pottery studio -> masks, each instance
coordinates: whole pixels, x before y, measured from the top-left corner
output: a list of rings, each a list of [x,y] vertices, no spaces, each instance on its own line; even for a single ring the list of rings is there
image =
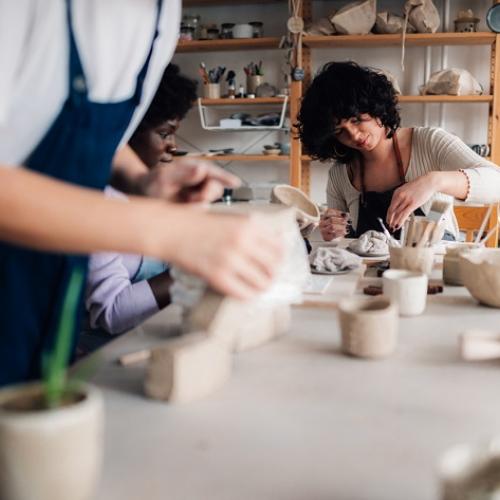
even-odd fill
[[[500,211],[500,1],[487,0],[128,0],[101,2],[81,0],[0,1],[0,500],[491,500],[500,498]]]

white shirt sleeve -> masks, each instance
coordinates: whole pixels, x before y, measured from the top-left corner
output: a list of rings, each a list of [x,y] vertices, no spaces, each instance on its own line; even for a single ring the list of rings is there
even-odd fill
[[[448,171],[462,170],[467,177],[469,184],[469,190],[468,195],[465,201],[472,203],[495,203],[500,201],[500,168],[493,163],[478,155],[458,137],[442,129],[437,128],[432,131],[431,151],[434,151],[435,162],[435,170]]]
[[[29,24],[32,11],[29,0],[0,0],[0,113],[0,132],[3,127],[8,125],[8,118],[12,101],[12,89],[14,88],[16,77],[25,47],[25,42],[23,30],[19,30],[19,26]]]

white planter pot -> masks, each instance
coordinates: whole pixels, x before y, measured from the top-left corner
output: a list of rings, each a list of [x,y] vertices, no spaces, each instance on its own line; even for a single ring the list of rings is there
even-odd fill
[[[27,410],[12,409],[14,402],[24,401],[29,402],[41,397],[43,387],[38,383],[8,387],[0,391],[0,498],[8,500],[89,500],[93,495],[101,466],[102,456],[103,407],[101,395],[97,389],[87,385],[75,385],[74,393],[78,397],[77,401],[66,406],[52,410],[33,410],[31,405]]]

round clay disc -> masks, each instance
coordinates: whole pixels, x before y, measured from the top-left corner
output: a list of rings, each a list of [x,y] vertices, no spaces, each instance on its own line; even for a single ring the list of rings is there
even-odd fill
[[[288,19],[287,23],[287,27],[290,32],[295,34],[300,33],[303,31],[304,26],[304,22],[302,18],[297,16],[293,16]]]

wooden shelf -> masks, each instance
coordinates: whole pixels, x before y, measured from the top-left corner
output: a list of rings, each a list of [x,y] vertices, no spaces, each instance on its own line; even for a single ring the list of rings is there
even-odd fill
[[[402,42],[402,38],[400,34],[371,34],[367,35],[357,35],[303,36],[303,42],[306,46],[311,48],[352,47],[363,47],[365,48],[387,46],[400,46]],[[496,34],[489,32],[463,33],[457,33],[452,32],[448,33],[407,34],[405,46],[432,46],[455,45],[490,45],[494,43],[496,39]]]
[[[229,154],[227,155],[194,155],[194,157],[219,162],[231,162],[235,161],[250,162],[283,161],[290,161],[290,155],[275,155],[253,154]],[[312,159],[308,156],[304,155],[300,158],[304,161],[309,161]]]
[[[209,6],[232,5],[249,4],[265,4],[284,3],[285,0],[183,0],[183,7],[200,6],[208,7]]]
[[[219,51],[257,50],[268,49],[279,49],[280,37],[263,37],[261,38],[235,39],[203,40],[193,40],[191,41],[179,40],[177,45],[176,52],[179,53],[204,52]]]
[[[407,95],[398,97],[398,102],[403,103],[488,103],[493,102],[493,95],[474,95],[464,96],[442,95]]]
[[[278,97],[272,97],[268,98],[239,98],[233,99],[227,98],[211,99],[201,98],[201,104],[205,106],[219,106],[224,105],[228,106],[253,105],[267,105],[271,104],[282,105],[285,99]]]

